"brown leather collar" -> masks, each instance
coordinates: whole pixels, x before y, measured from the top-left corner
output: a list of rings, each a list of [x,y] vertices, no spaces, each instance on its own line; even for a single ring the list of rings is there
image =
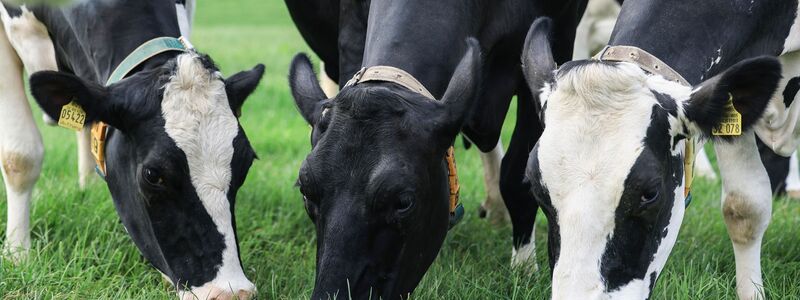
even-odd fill
[[[359,83],[373,81],[382,81],[391,82],[402,86],[410,90],[420,94],[432,100],[436,100],[432,94],[417,80],[413,76],[401,69],[389,66],[375,66],[361,69],[353,76],[353,78],[346,83],[345,87],[355,85]]]
[[[668,80],[673,81],[687,86],[691,85],[681,75],[665,63],[653,55],[637,47],[631,46],[605,46],[599,53],[591,59],[603,61],[617,61],[633,63],[649,73],[660,75]]]

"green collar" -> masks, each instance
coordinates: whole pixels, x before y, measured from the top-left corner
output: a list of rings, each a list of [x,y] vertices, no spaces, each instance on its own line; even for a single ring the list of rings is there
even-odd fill
[[[156,55],[169,51],[187,51],[193,48],[186,38],[182,37],[178,38],[168,37],[158,37],[150,40],[141,45],[128,55],[116,68],[109,77],[106,85],[110,85],[119,81],[126,77],[132,70],[148,59]]]
[[[194,48],[184,36],[179,38],[167,37],[159,37],[148,41],[138,47],[123,60],[112,73],[107,81],[106,85],[110,85],[119,81],[126,77],[131,71],[148,59],[156,55],[169,51],[178,51],[185,52]],[[96,162],[96,172],[103,178],[105,178],[105,144],[108,126],[102,122],[96,122],[91,125],[91,150]]]

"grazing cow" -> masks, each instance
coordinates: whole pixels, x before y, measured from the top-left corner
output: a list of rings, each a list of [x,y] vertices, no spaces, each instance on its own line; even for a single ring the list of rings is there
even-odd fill
[[[83,108],[85,125],[101,121],[109,126],[105,132],[104,160],[97,167],[102,171],[122,223],[144,257],[173,283],[182,298],[247,298],[256,288],[245,276],[239,256],[234,214],[235,197],[255,156],[247,138],[236,117],[246,97],[254,90],[263,74],[263,65],[224,79],[210,58],[195,51],[181,35],[175,4],[169,1],[81,1],[65,7],[34,6],[30,8],[2,4],[0,14],[5,31],[0,37],[0,64],[4,70],[0,98],[4,105],[0,113],[0,153],[9,205],[6,251],[19,258],[30,248],[29,216],[31,192],[39,175],[43,156],[41,136],[34,122],[23,88],[22,67],[30,74],[30,90],[43,111],[55,120],[76,109],[69,102]],[[170,46],[154,46],[160,41]]]
[[[537,91],[544,131],[530,155],[526,175],[549,223],[549,251],[552,270],[552,298],[557,299],[642,299],[648,297],[677,237],[685,210],[684,147],[694,138],[714,138],[723,186],[722,209],[736,257],[737,292],[741,299],[763,298],[760,264],[761,239],[769,221],[771,206],[770,186],[756,147],[754,133],[747,130],[759,120],[781,77],[781,67],[777,59],[760,55],[778,55],[787,49],[784,44],[797,17],[798,1],[705,1],[701,4],[691,1],[642,1],[625,1],[607,49],[591,60],[569,62],[557,69],[549,50],[547,20],[537,21],[530,30],[524,53],[525,75],[532,89]],[[741,136],[715,136],[711,133],[736,135]]]
[[[331,79],[338,81],[341,88],[361,66],[366,32],[366,24],[370,1],[308,1],[286,0],[286,3],[298,29],[314,52],[322,59],[320,76],[321,86],[326,95],[332,97],[339,89],[331,84]],[[480,217],[488,219],[493,224],[507,222],[508,216],[500,190],[500,182],[501,164],[504,154],[502,142],[499,137],[495,138],[496,142],[492,145],[483,145],[491,142],[491,137],[484,142],[480,142],[480,155],[484,171],[484,183],[486,198],[478,209]],[[499,119],[491,122],[502,124],[503,115]],[[515,67],[509,67],[507,70],[513,73]],[[505,101],[510,101],[511,95]]]
[[[531,139],[535,139],[539,129],[531,112],[531,96],[522,77],[518,58],[526,30],[535,16],[543,14],[555,16],[564,30],[559,31],[561,62],[570,59],[574,31],[585,4],[582,0],[543,5],[537,1],[401,1],[373,0],[366,4],[362,1],[342,1],[341,13],[332,22],[330,2],[306,4],[314,9],[294,11],[298,3],[287,2],[300,31],[325,62],[326,73],[342,83],[347,72],[361,69],[336,97],[327,100],[306,57],[301,55],[292,62],[290,83],[299,111],[312,126],[312,149],[300,169],[298,182],[307,210],[317,229],[317,273],[313,299],[346,293],[354,297],[394,299],[406,296],[414,289],[437,254],[448,228],[447,175],[443,157],[465,121],[464,132],[481,150],[488,151],[497,145],[501,125],[512,95],[518,94],[520,111],[514,138],[504,159],[504,172],[513,197],[504,197],[512,214],[515,230],[515,250],[527,245],[517,257],[522,262],[532,259],[531,222],[529,218],[536,209],[522,178]],[[314,32],[310,24],[326,24],[321,33]],[[368,7],[369,23],[361,23],[363,15]],[[473,35],[479,41],[463,42]],[[354,15],[343,20],[340,15]]]

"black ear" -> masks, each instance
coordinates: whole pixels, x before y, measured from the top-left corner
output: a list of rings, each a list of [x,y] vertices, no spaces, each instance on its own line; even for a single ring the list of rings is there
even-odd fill
[[[249,95],[252,94],[258,85],[264,73],[264,64],[259,64],[250,70],[240,72],[231,76],[225,80],[225,87],[231,109],[233,110],[237,117],[241,117],[241,108],[244,102]]]
[[[83,80],[76,76],[68,73],[52,71],[37,72],[30,76],[30,85],[31,93],[39,105],[46,114],[54,120],[59,120],[61,112],[63,106],[73,101],[83,108],[86,113],[86,125],[96,121],[102,121],[111,124],[115,124],[112,111],[114,106],[110,101],[107,88],[96,83]]]
[[[534,95],[538,95],[540,89],[548,82],[552,81],[554,77],[553,73],[556,68],[556,64],[554,60],[550,44],[550,38],[552,23],[552,19],[545,17],[539,17],[531,26],[525,40],[523,52],[522,65],[524,75],[529,86]]]
[[[724,72],[704,82],[697,86],[685,108],[687,120],[696,124],[704,134],[708,135],[715,126],[719,125],[722,120],[728,100],[732,98],[733,106],[741,114],[742,131],[746,130],[761,118],[766,106],[776,89],[781,78],[781,66],[777,58],[764,56],[745,60],[734,65]]]
[[[455,70],[442,99],[445,110],[441,125],[445,131],[445,134],[454,138],[463,125],[464,121],[471,111],[476,98],[480,82],[481,70],[481,51],[480,46],[477,40],[470,37],[467,41],[467,48],[465,54]]]
[[[315,74],[311,62],[305,54],[301,53],[294,57],[291,63],[289,77],[290,88],[299,112],[307,122],[313,126],[317,123],[321,114],[321,101],[327,98],[322,90]]]

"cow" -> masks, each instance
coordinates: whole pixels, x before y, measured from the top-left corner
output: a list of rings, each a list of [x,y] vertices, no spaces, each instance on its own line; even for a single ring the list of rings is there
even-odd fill
[[[552,277],[552,299],[643,299],[649,296],[677,238],[685,210],[687,180],[685,174],[686,144],[705,139],[714,139],[722,180],[722,213],[735,251],[737,295],[743,299],[764,298],[759,256],[761,242],[770,217],[771,199],[769,180],[759,157],[752,128],[762,115],[781,78],[781,65],[774,56],[797,50],[798,1],[706,1],[702,3],[675,0],[659,1],[625,1],[607,47],[591,60],[573,61],[557,67],[551,53],[548,38],[550,22],[542,19],[533,24],[527,37],[523,60],[526,78],[536,97],[544,132],[530,154],[526,172],[533,193],[548,220],[548,246]]]
[[[62,7],[39,5],[26,6],[0,5],[4,32],[0,37],[0,63],[4,69],[0,97],[5,106],[0,111],[0,158],[8,200],[9,214],[5,252],[18,260],[30,249],[30,208],[32,189],[39,176],[43,157],[43,142],[33,119],[23,86],[22,67],[28,72],[31,93],[42,110],[53,120],[64,120],[63,112],[83,112],[83,117],[67,119],[84,121],[86,126],[98,122],[106,123],[103,161],[97,167],[103,175],[122,224],[145,259],[169,279],[183,299],[214,299],[247,298],[255,293],[255,285],[245,276],[240,258],[234,213],[235,198],[256,155],[237,119],[245,100],[256,88],[264,72],[263,64],[224,79],[210,57],[195,50],[181,32],[175,3],[167,0],[81,1]],[[170,44],[169,50],[143,54],[138,48],[156,41]],[[123,79],[106,84],[123,67]]]
[[[312,149],[300,168],[297,182],[309,216],[315,224],[317,233],[317,266],[313,300],[344,293],[355,298],[398,299],[412,292],[438,253],[448,228],[448,187],[444,156],[460,130],[483,151],[489,151],[497,145],[501,126],[512,95],[518,95],[519,115],[509,149],[503,159],[501,190],[514,226],[514,261],[518,266],[533,261],[532,217],[536,207],[522,178],[531,140],[536,138],[538,123],[532,118],[531,95],[522,76],[518,57],[527,28],[537,15],[552,15],[559,23],[559,61],[567,61],[571,56],[575,28],[585,6],[585,1],[565,1],[557,4],[534,1],[402,1],[372,0],[331,2],[287,1],[292,17],[309,45],[325,63],[325,72],[344,87],[331,99],[325,97],[307,56],[300,55],[291,63],[289,81],[299,112],[312,127],[311,139]]]

